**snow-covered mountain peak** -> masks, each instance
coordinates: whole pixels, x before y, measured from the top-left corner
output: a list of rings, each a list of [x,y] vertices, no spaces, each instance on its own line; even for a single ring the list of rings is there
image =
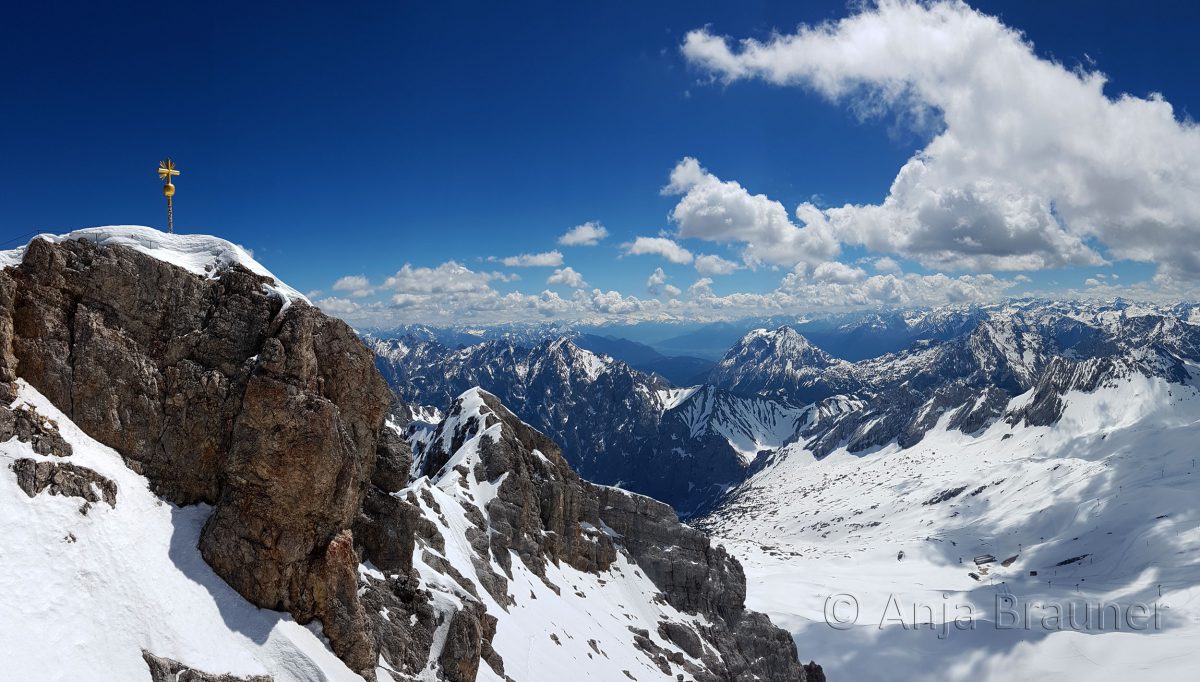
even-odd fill
[[[564,371],[576,374],[588,381],[594,381],[612,365],[616,362],[611,357],[594,353],[578,346],[568,336],[561,336],[554,339],[545,341],[536,348],[534,354],[535,362],[543,362],[548,361],[556,363]]]
[[[807,364],[826,366],[835,362],[834,358],[814,345],[804,336],[789,326],[784,325],[772,330],[764,329],[754,329],[747,333],[730,351],[727,356],[743,353],[750,349],[764,349],[777,356],[793,359],[801,359]]]
[[[850,374],[851,363],[833,357],[813,344],[805,337],[787,325],[773,330],[755,329],[743,336],[720,360],[709,375],[709,382],[743,395],[764,395],[799,404],[819,399],[852,386]]]

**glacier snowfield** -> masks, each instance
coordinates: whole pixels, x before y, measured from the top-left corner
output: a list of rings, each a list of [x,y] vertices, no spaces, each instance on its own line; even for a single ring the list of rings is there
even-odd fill
[[[961,680],[1066,679],[1109,680],[1195,680],[1200,642],[1200,493],[1200,394],[1194,381],[1184,386],[1136,373],[1094,393],[1068,392],[1064,417],[1053,427],[1010,426],[1002,420],[971,436],[939,425],[909,450],[892,445],[851,455],[842,449],[818,461],[798,443],[784,448],[703,525],[743,562],[748,580],[748,604],[792,632],[801,651],[818,657],[830,679],[891,680],[920,674],[924,679]],[[993,554],[996,561],[977,568],[974,557]],[[1014,398],[1009,408],[1019,407],[1027,394]]]

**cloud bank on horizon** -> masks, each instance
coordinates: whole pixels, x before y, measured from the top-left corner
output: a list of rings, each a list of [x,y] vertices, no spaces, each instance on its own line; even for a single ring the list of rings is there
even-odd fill
[[[492,282],[510,282],[515,274],[474,271],[452,260],[435,268],[406,266],[377,287],[355,274],[340,279],[319,305],[354,321],[497,322],[543,318],[588,320],[715,319],[873,306],[925,306],[998,300],[1030,278],[1020,273],[1130,261],[1154,265],[1154,280],[1126,286],[1111,278],[1090,278],[1085,289],[1054,292],[1069,297],[1124,295],[1137,298],[1195,298],[1200,266],[1200,130],[1160,96],[1105,95],[1105,75],[1042,59],[1020,32],[962,3],[885,0],[845,18],[761,40],[717,35],[710,26],[688,31],[680,48],[683,58],[709,83],[756,81],[776,86],[804,88],[863,117],[893,116],[926,133],[929,141],[902,165],[880,203],[821,207],[806,201],[789,212],[783,203],[716,175],[691,156],[678,161],[659,192],[676,200],[664,230],[616,245],[613,258],[651,258],[695,270],[696,279],[682,289],[658,266],[650,273],[640,298],[641,282],[630,282],[629,292],[589,290],[584,276],[568,264],[571,248],[599,246],[610,232],[595,220],[572,228],[556,240],[564,250],[484,259],[507,267],[554,268],[541,291],[498,292]],[[714,279],[745,268],[782,270],[775,290],[714,294]],[[703,252],[708,247],[732,246],[742,262]],[[914,263],[921,272],[905,272],[902,262]],[[869,255],[848,259],[847,250]]]

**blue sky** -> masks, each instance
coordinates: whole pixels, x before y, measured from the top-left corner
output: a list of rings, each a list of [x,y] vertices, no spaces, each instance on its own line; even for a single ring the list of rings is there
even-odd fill
[[[1034,47],[979,98],[999,120],[1011,106],[1022,129],[1079,138],[1066,146],[978,128],[978,109],[962,113],[960,127],[942,120],[941,100],[978,79],[922,62],[922,55],[880,59],[910,69],[877,77],[877,65],[849,65],[819,56],[791,75],[777,69],[795,60],[770,36],[858,14],[843,2],[532,3],[516,7],[496,3],[260,4],[132,3],[122,9],[67,3],[10,7],[0,39],[3,74],[0,240],[99,224],[163,224],[164,212],[153,169],[168,154],[181,166],[175,215],[180,231],[211,232],[246,245],[275,273],[355,321],[601,317],[720,317],[799,310],[815,300],[855,306],[940,303],[949,287],[960,300],[1035,292],[1188,295],[1199,269],[1171,252],[1195,246],[1190,201],[1165,206],[1153,189],[1111,190],[1131,185],[1104,164],[1189,185],[1193,159],[1163,160],[1169,150],[1190,150],[1189,112],[1200,110],[1200,56],[1192,36],[1197,10],[1181,3],[1015,2],[934,7],[979,32],[940,62],[1007,53],[1003,25],[1021,30]],[[935,192],[951,226],[940,232],[919,224],[885,235],[895,224],[930,219],[920,197],[881,212],[824,213],[835,251],[793,242],[807,227],[794,209],[882,205],[900,169],[947,129],[955,143],[982,150],[995,142],[1013,177],[1062,160],[1062,185],[994,188],[1007,169],[981,168],[960,150],[935,157],[921,190]],[[1101,72],[1108,78],[1099,99],[1161,93],[1179,130],[1162,130],[1154,113],[1139,112],[1084,132],[1019,97],[1006,97],[1026,69],[1038,79],[1043,63],[1074,75]],[[934,11],[887,2],[866,11],[914,46]],[[758,195],[781,206],[790,225],[705,225],[714,210],[737,223],[737,202]],[[627,254],[637,237],[670,240],[692,259]],[[557,244],[569,228],[592,221],[608,232],[594,247]],[[1145,168],[1071,148],[1103,148],[1112,139],[1126,140],[1113,151],[1146,149]],[[690,157],[705,171],[700,180],[664,195],[673,170]],[[702,253],[739,267],[696,289]],[[505,256],[560,252],[561,266],[505,266]],[[830,53],[854,40],[851,26],[831,26],[828,39],[805,38]],[[1062,109],[1089,121],[1099,105],[1082,91]],[[896,99],[883,91],[898,78],[912,91]],[[765,41],[758,57],[738,46],[745,37]],[[728,36],[728,61],[708,49]],[[1004,240],[985,237],[1023,219]],[[983,272],[993,280],[959,282]],[[573,272],[588,284],[572,289]],[[696,211],[678,214],[686,199]]]

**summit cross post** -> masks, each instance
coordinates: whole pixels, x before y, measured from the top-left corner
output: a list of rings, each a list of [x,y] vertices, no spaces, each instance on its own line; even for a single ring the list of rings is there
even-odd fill
[[[171,180],[173,176],[179,176],[181,172],[177,170],[174,163],[169,157],[160,163],[157,172],[160,180],[166,180],[163,189],[163,193],[167,200],[168,233],[173,234],[173,212],[172,201],[175,191],[175,187]]]

